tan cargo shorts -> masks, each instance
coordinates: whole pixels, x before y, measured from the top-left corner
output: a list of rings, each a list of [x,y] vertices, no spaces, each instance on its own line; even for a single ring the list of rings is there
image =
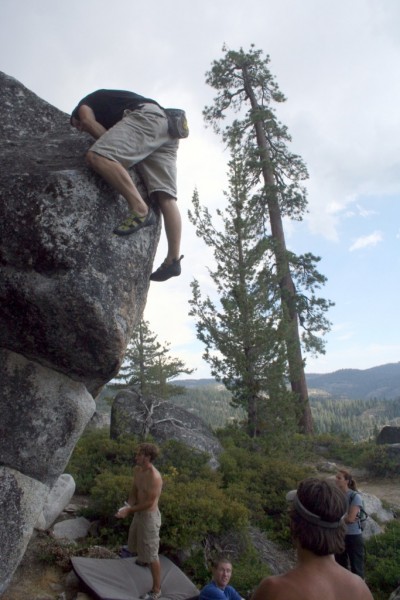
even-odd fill
[[[177,198],[177,169],[176,165],[179,140],[173,138],[169,135],[167,118],[163,110],[155,104],[145,103],[142,108],[132,111],[126,110],[123,119],[103,134],[92,146],[90,150],[111,160],[119,162],[127,169],[135,165],[147,189],[149,195],[159,191],[164,192],[173,198]]]
[[[131,553],[137,553],[138,560],[148,563],[155,562],[158,558],[159,544],[160,538],[159,533],[161,525],[161,515],[159,510],[151,511],[147,511],[135,513],[129,530],[128,539],[128,548]]]

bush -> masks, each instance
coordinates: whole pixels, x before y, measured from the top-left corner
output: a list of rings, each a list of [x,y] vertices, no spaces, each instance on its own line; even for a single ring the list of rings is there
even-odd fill
[[[192,479],[203,478],[209,479],[213,473],[208,464],[209,459],[209,455],[205,453],[188,448],[185,444],[174,440],[171,440],[162,445],[162,452],[156,463],[158,469],[163,473],[171,471],[175,473],[179,473],[180,478],[188,480]]]
[[[399,570],[400,560],[400,521],[395,520],[388,523],[384,533],[373,537],[366,541],[366,564],[367,582],[376,600],[386,598],[397,588],[400,574]]]
[[[128,468],[132,469],[137,442],[135,438],[112,440],[109,437],[109,433],[108,429],[102,429],[88,432],[84,434],[78,442],[67,466],[67,470],[74,478],[76,485],[77,493],[84,494],[88,493],[94,484],[96,477],[103,471],[112,469],[114,473],[122,472],[126,472]]]
[[[230,448],[229,452],[225,452],[220,458],[220,470],[224,486],[229,497],[233,497],[246,506],[250,513],[250,520],[259,527],[276,534],[283,539],[287,540],[288,534],[284,533],[287,523],[285,516],[287,511],[287,505],[285,497],[288,491],[297,487],[299,481],[310,475],[310,469],[301,465],[281,459],[275,458],[241,448]]]
[[[172,477],[165,486],[160,499],[160,508],[163,519],[163,523],[161,533],[163,544],[174,551],[189,548],[194,544],[199,543],[208,535],[217,535],[222,532],[231,529],[242,529],[248,524],[248,512],[246,508],[227,494],[217,486],[216,482],[203,480],[195,480],[188,483],[181,482]]]
[[[378,445],[374,444],[369,447],[365,454],[363,462],[363,466],[368,469],[370,474],[376,477],[390,477],[400,475],[400,466],[399,459],[394,457],[391,453],[390,447],[385,445]]]

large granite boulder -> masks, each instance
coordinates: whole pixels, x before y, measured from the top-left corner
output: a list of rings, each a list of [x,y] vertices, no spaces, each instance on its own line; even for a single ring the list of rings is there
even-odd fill
[[[127,202],[85,166],[84,155],[93,140],[88,135],[79,133],[69,125],[69,116],[43,101],[12,78],[0,73],[0,156],[0,292],[1,310],[0,346],[24,355],[84,382],[89,391],[94,392],[117,373],[134,324],[144,308],[152,265],[158,239],[155,227],[147,228],[135,235],[121,238],[111,231],[128,213]]]
[[[134,326],[139,322],[145,305],[151,270],[160,231],[160,223],[124,239],[112,234],[113,227],[125,217],[128,211],[126,202],[85,165],[84,156],[91,143],[90,137],[71,128],[68,115],[42,100],[13,78],[0,72],[0,364],[1,376],[0,403],[0,505],[4,508],[0,524],[0,594],[4,591],[21,557],[50,490],[64,469],[76,442],[93,414],[95,407],[93,397],[118,371]],[[144,192],[134,172],[132,176]]]
[[[170,440],[175,440],[183,443],[195,450],[207,453],[210,457],[210,465],[215,469],[218,465],[218,457],[222,451],[222,447],[219,441],[202,419],[168,401],[162,400],[150,395],[144,397],[136,390],[132,388],[125,391],[121,391],[114,397],[111,414],[110,436],[115,439],[122,435],[135,435],[139,437],[146,437],[149,433],[156,441],[161,443]]]
[[[378,435],[376,440],[377,444],[400,444],[400,427],[396,426],[384,426]]]

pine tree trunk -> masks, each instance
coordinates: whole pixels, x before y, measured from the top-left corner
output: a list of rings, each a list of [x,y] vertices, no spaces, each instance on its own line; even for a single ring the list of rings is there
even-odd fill
[[[279,283],[282,307],[285,320],[285,333],[291,388],[296,395],[298,406],[298,423],[299,429],[302,433],[311,434],[313,430],[313,425],[304,370],[301,347],[295,299],[295,287],[290,272],[281,213],[276,193],[272,192],[267,194],[267,205],[268,209]],[[262,170],[265,186],[273,188],[275,184],[275,179],[269,152],[268,143],[262,122],[255,120],[254,127],[258,146],[260,150],[262,162]],[[243,67],[243,74],[246,92],[248,96],[253,110],[256,111],[258,107],[255,95],[246,72],[246,67]]]

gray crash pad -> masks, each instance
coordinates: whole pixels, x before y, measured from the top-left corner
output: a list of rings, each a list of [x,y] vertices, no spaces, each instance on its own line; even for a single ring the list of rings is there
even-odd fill
[[[152,579],[150,569],[136,565],[136,558],[116,559],[94,559],[82,557],[73,557],[71,560],[74,570],[78,576],[95,596],[102,600],[137,600],[143,594],[150,590],[152,586]],[[160,600],[191,600],[198,597],[199,591],[186,575],[171,561],[164,556],[160,556],[161,570],[161,586],[162,594]]]

